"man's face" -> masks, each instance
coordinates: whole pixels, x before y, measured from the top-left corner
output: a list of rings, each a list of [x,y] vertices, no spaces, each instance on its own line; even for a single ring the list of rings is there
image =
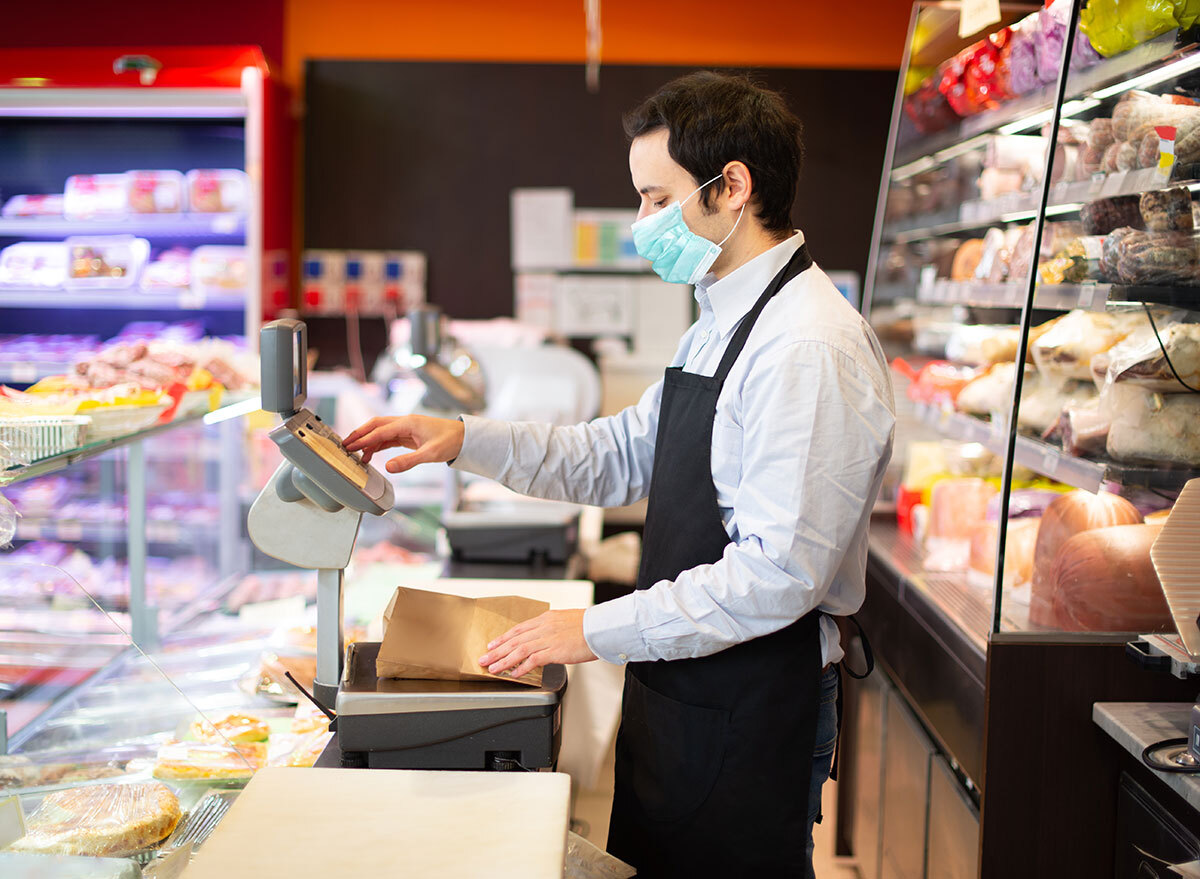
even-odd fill
[[[703,181],[697,181],[670,156],[668,149],[669,132],[665,129],[658,129],[634,139],[631,145],[629,158],[632,182],[640,197],[639,220],[664,208],[676,201],[684,201]],[[699,203],[700,193],[683,206],[684,220],[692,231],[712,241],[720,241],[728,230],[728,223],[720,218],[719,212],[705,215]],[[711,187],[721,187],[721,181],[715,181]]]

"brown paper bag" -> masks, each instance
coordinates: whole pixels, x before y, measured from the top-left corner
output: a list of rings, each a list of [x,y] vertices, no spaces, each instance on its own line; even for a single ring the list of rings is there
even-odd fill
[[[540,687],[542,679],[541,668],[518,678],[491,674],[478,664],[478,658],[487,652],[487,645],[518,623],[539,615],[549,609],[548,603],[516,596],[505,596],[474,599],[423,590],[398,587],[383,614],[384,632],[376,664],[378,678],[453,680],[502,680]]]

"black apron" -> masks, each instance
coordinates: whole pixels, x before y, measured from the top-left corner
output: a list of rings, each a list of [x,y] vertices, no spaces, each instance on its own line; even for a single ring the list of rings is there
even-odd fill
[[[702,658],[629,663],[626,670],[622,721],[617,741],[615,788],[607,850],[637,868],[639,879],[706,876],[798,877],[805,875],[809,786],[815,743],[821,661],[818,611],[813,611],[785,628]],[[637,589],[646,589],[662,579],[675,580],[682,571],[720,560],[730,540],[722,521],[711,471],[711,438],[716,405],[723,384],[766,303],[790,280],[813,264],[803,244],[741,322],[712,378],[685,372],[679,366],[666,369]]]

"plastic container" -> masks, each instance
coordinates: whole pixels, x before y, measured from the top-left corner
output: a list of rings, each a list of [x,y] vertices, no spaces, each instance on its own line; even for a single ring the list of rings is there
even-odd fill
[[[17,195],[7,200],[0,214],[5,218],[18,218],[63,217],[64,196],[60,194],[47,194],[45,195]]]
[[[145,267],[142,273],[139,286],[144,291],[150,292],[163,291],[175,291],[186,288],[190,285],[192,251],[184,248],[173,248],[162,253]]]
[[[8,246],[0,252],[0,287],[14,287],[48,289],[56,289],[62,287],[66,280],[68,251],[62,242],[22,242]]]
[[[244,213],[248,208],[249,186],[248,177],[243,171],[232,169],[201,169],[189,171],[186,176],[188,206],[191,213]]]
[[[126,216],[128,211],[127,190],[127,174],[116,174],[74,175],[67,179],[64,196],[63,213],[69,219],[113,218]]]
[[[128,211],[133,214],[146,214],[179,213],[185,209],[185,179],[182,173],[172,170],[160,170],[156,171],[131,171],[126,174]]]
[[[197,248],[193,251],[190,264],[191,286],[195,293],[201,295],[244,293],[249,283],[249,273],[246,248],[241,246],[217,245],[205,245]]]
[[[68,257],[65,286],[70,289],[128,289],[136,283],[149,257],[150,247],[147,240],[128,235],[109,236],[72,236],[65,241]]]
[[[26,416],[22,417],[0,417],[0,465],[6,468],[29,463],[78,448],[87,442],[91,419],[86,416]]]

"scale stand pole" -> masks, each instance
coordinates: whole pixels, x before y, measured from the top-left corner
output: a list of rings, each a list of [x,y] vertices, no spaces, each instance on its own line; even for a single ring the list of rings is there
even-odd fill
[[[343,602],[344,568],[318,569],[317,610],[317,672],[313,687],[313,694],[320,703],[331,710],[335,708],[338,688],[341,676],[344,653],[344,606]]]

